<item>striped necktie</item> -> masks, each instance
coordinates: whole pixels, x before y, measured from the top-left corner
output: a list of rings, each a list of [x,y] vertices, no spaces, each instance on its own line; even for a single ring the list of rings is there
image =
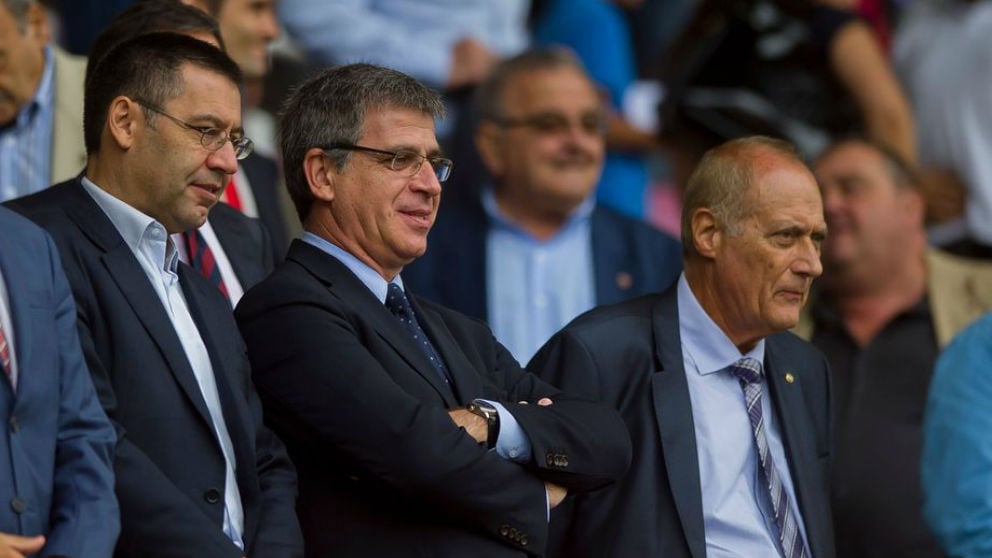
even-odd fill
[[[8,343],[2,324],[0,324],[0,365],[12,386],[14,386],[13,372],[11,358],[11,348]]]
[[[213,253],[203,236],[197,228],[183,233],[184,240],[186,244],[190,265],[212,284],[219,289],[226,299],[230,300],[229,295]]]
[[[765,433],[761,402],[763,376],[760,362],[752,358],[743,358],[729,368],[730,374],[739,379],[744,393],[748,413],[761,466],[765,478],[779,533],[779,539],[785,558],[808,558],[808,553],[799,529],[799,524],[791,506],[789,495],[783,486],[769,448]]]

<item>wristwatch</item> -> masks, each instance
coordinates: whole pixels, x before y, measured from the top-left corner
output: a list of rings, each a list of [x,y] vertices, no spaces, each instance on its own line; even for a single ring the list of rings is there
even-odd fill
[[[489,403],[483,400],[475,399],[466,407],[468,411],[485,419],[487,423],[487,445],[488,449],[494,448],[499,434],[499,415],[497,409]]]

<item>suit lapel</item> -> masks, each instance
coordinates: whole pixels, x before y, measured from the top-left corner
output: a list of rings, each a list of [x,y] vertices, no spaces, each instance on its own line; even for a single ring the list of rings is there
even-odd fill
[[[669,483],[686,540],[693,558],[705,558],[705,538],[697,451],[689,392],[683,364],[678,318],[677,291],[673,286],[660,300],[653,314],[656,360],[662,367],[652,378],[652,390],[656,419]]]
[[[480,376],[474,369],[452,335],[439,314],[431,310],[425,310],[410,296],[411,303],[425,332],[431,340],[444,361],[453,382],[452,391],[458,401],[447,401],[449,408],[454,406],[467,404],[474,396],[483,392]]]
[[[176,380],[208,426],[212,424],[206,406],[185,352],[174,328],[147,276],[130,249],[107,216],[76,180],[65,185],[72,189],[72,195],[66,197],[65,211],[87,237],[91,239],[103,253],[101,260],[108,274],[114,281],[168,364]]]
[[[448,406],[455,406],[450,389],[442,382],[434,368],[408,332],[400,323],[354,274],[347,267],[332,256],[302,241],[295,240],[291,246],[287,258],[298,262],[317,276],[342,300],[346,301],[363,320],[372,326],[376,333],[398,353],[423,380],[429,383]]]
[[[34,322],[31,318],[31,307],[34,302],[27,297],[32,291],[29,284],[30,279],[24,274],[14,272],[22,265],[15,261],[15,256],[38,258],[39,254],[23,254],[23,248],[17,245],[17,239],[5,234],[0,236],[0,267],[6,287],[8,307],[13,328],[13,340],[12,347],[19,371],[17,395],[21,394],[31,386],[31,380],[26,380],[32,375],[23,373],[32,369],[30,357],[34,342],[32,331]],[[1,374],[10,394],[15,393],[9,379],[5,374]]]
[[[806,527],[807,541],[814,556],[821,556],[825,551],[813,545],[820,540],[813,531],[814,526],[824,524],[829,518],[821,517],[818,509],[810,503],[819,500],[814,496],[819,482],[815,475],[818,467],[814,461],[818,455],[813,436],[806,434],[814,428],[805,419],[808,415],[803,395],[802,378],[809,376],[798,368],[801,364],[791,364],[773,336],[766,341],[765,372],[777,421],[783,440],[798,505]],[[786,380],[786,373],[794,379],[791,383]]]
[[[597,207],[592,214],[590,227],[595,284],[596,304],[601,305],[619,302],[630,297],[631,288],[643,278],[633,276],[634,269],[631,265],[630,243],[622,237],[623,228],[609,220],[609,215]]]

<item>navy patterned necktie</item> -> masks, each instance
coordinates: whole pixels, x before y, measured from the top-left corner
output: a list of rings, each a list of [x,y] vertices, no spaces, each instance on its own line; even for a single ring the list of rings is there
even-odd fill
[[[789,495],[783,486],[766,438],[761,403],[763,375],[761,371],[761,362],[752,358],[743,358],[728,368],[731,375],[739,379],[744,393],[748,413],[760,462],[775,516],[775,521],[779,531],[779,538],[785,558],[807,558],[806,546],[799,530],[799,524],[791,506]]]
[[[411,305],[402,288],[397,283],[390,283],[388,289],[385,305],[400,321],[411,335],[418,346],[431,363],[440,378],[445,384],[450,386],[450,377],[442,359],[417,321]]]

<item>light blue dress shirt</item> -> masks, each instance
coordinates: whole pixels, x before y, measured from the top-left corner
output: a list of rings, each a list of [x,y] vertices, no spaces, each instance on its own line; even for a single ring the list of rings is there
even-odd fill
[[[213,423],[226,462],[224,533],[243,551],[244,513],[235,473],[237,465],[232,442],[224,419],[212,363],[197,326],[190,313],[177,274],[178,254],[164,226],[148,216],[98,187],[87,178],[83,178],[82,185],[111,221],[128,246],[148,278],[173,326],[190,364]]]
[[[280,19],[290,32],[314,59],[330,64],[357,62],[371,62],[407,73],[432,87],[439,88],[445,85],[452,67],[452,47],[461,39],[470,37],[479,41],[500,58],[513,55],[524,49],[528,42],[526,19],[528,15],[530,0],[281,0],[278,5]]]
[[[482,204],[492,223],[486,239],[487,306],[490,325],[496,336],[510,351],[520,363],[526,363],[548,339],[572,319],[595,306],[595,286],[591,234],[591,216],[595,202],[590,196],[577,208],[553,237],[543,241],[536,239],[499,211],[492,189],[483,191]]]
[[[690,396],[701,483],[707,558],[748,558],[782,556],[773,510],[761,468],[740,382],[726,369],[745,356],[764,362],[765,344],[763,339],[747,354],[742,354],[704,310],[692,292],[683,273],[678,280],[677,292],[682,352]],[[778,420],[772,408],[766,382],[762,382],[761,403],[767,441],[784,489],[788,494],[804,540],[807,532],[796,504],[795,492],[782,442]]]
[[[302,240],[333,257],[348,268],[373,294],[384,305],[388,293],[389,283],[373,269],[353,255],[323,238],[309,232],[304,232]],[[496,408],[500,418],[500,428],[495,449],[502,458],[520,463],[526,463],[531,459],[532,449],[529,439],[511,413],[509,413],[501,403],[485,400]],[[393,281],[405,292],[401,278],[398,274]]]
[[[54,116],[54,58],[51,47],[44,47],[45,64],[41,80],[33,98],[22,107],[11,125],[0,130],[0,202],[9,200],[39,191],[51,185],[51,152]]]
[[[921,472],[924,501],[923,509],[924,517],[947,555],[963,558],[992,557],[992,313],[962,331],[940,355],[930,384],[923,426],[923,442]]]

